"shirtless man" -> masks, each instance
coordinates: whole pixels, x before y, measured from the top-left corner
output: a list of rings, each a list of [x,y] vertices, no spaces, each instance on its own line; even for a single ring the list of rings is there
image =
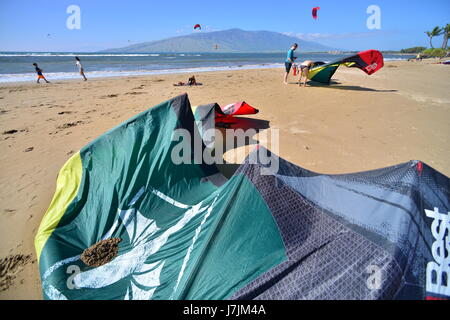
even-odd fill
[[[305,78],[303,84],[303,87],[306,87],[306,83],[308,80],[309,70],[314,66],[314,62],[309,60],[306,60],[299,65],[300,70],[299,75],[299,86],[301,86],[302,84],[302,77],[304,76]]]

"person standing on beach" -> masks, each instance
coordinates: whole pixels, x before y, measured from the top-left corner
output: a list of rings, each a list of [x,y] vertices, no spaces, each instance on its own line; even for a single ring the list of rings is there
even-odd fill
[[[87,79],[84,73],[84,69],[81,63],[79,58],[77,57],[75,57],[76,63],[76,65],[79,69],[80,74],[84,79],[84,81],[87,81]]]
[[[50,83],[44,76],[42,72],[43,72],[42,69],[39,68],[37,63],[33,63],[34,68],[35,66],[35,70],[37,73],[38,78],[37,79],[37,83],[40,83],[40,79],[43,79],[47,82],[45,83]]]
[[[298,44],[296,43],[294,43],[291,47],[287,54],[287,57],[285,63],[285,67],[286,71],[284,79],[284,84],[287,84],[288,82],[288,76],[290,72],[292,65],[294,62],[296,58],[295,56],[294,58],[294,51],[298,48]]]

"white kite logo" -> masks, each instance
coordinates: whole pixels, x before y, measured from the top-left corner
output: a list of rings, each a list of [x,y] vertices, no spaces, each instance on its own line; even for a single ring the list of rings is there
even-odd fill
[[[204,201],[194,205],[188,205],[180,203],[152,188],[152,193],[168,203],[185,211],[181,219],[174,225],[158,236],[154,236],[160,230],[153,219],[146,218],[137,209],[118,210],[118,217],[107,233],[103,236],[102,240],[108,239],[125,227],[126,231],[131,242],[132,250],[120,255],[105,265],[83,272],[76,273],[71,280],[74,288],[88,288],[97,289],[107,287],[131,275],[130,282],[124,299],[143,300],[150,300],[160,284],[160,275],[165,263],[164,259],[154,263],[146,263],[147,258],[158,252],[167,241],[169,237],[180,230],[197,215],[206,211],[205,217],[197,228],[191,244],[184,259],[177,281],[173,289],[172,296],[178,287],[193,248],[203,225],[213,209],[218,196],[208,205],[204,205]],[[55,270],[65,264],[80,260],[80,255],[58,262],[47,270],[43,277],[43,283],[44,291],[50,299],[67,299],[64,295],[52,285],[48,284],[48,277]],[[143,187],[128,205],[132,207],[145,191]]]
[[[450,212],[444,213],[440,213],[438,208],[435,207],[433,211],[424,209],[426,216],[434,219],[431,225],[431,231],[435,241],[432,245],[431,251],[434,261],[427,262],[426,273],[426,291],[432,293],[443,295],[450,296],[450,218]]]

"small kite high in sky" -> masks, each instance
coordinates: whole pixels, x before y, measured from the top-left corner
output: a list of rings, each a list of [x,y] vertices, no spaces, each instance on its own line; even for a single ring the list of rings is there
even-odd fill
[[[314,7],[312,10],[312,16],[315,20],[316,19],[318,18],[317,13],[319,9],[320,11],[320,7]]]
[[[194,30],[198,30],[197,29],[201,30],[201,25],[200,24],[196,24],[194,27]]]

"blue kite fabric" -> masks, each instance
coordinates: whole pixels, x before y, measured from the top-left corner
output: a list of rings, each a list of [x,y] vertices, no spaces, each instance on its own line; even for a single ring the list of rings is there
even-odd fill
[[[202,122],[211,116],[194,117],[187,95],[182,95],[153,107],[127,121],[96,139],[70,158],[60,172],[54,197],[38,231],[35,241],[45,299],[266,299],[448,299],[450,295],[449,277],[450,273],[450,179],[422,162],[415,161],[377,170],[352,174],[328,175],[311,172],[286,161],[262,147],[256,148],[229,179],[223,177],[215,165],[197,161],[194,151],[183,151],[183,157],[189,161],[177,164],[171,160],[179,145],[172,139],[174,130],[182,129],[200,138]],[[87,264],[83,257],[87,250],[100,242],[110,240],[116,247],[116,256],[97,264]],[[209,149],[202,143],[202,151]],[[208,110],[214,110],[214,103]]]

